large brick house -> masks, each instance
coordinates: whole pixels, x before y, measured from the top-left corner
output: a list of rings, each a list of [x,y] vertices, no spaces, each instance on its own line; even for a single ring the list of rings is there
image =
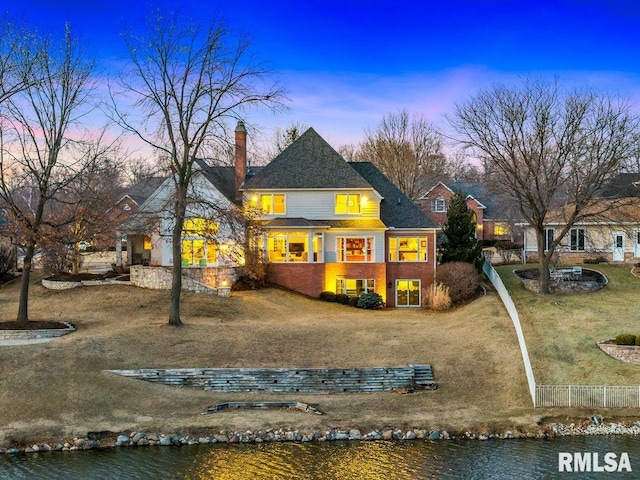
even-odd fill
[[[436,265],[436,225],[370,162],[347,162],[313,130],[309,129],[265,167],[247,169],[246,131],[241,123],[236,131],[236,159],[233,167],[214,167],[198,160],[193,187],[212,201],[252,213],[252,223],[261,232],[253,241],[263,254],[269,281],[289,289],[317,298],[322,291],[359,295],[364,292],[378,292],[389,306],[414,307],[423,305],[423,292],[434,280]],[[140,207],[134,221],[140,232],[151,217],[160,223],[160,228],[146,234],[150,265],[171,267],[171,216],[167,207],[171,197],[172,184],[169,178]],[[183,266],[185,270],[229,268],[229,259],[220,254],[222,248],[228,245],[224,225],[218,225],[214,239],[200,234],[195,228],[185,232],[183,244]],[[194,206],[187,214],[187,222],[200,227],[206,224],[207,213]],[[137,242],[144,233],[131,237]]]
[[[364,292],[378,292],[389,306],[419,306],[423,303],[422,291],[433,282],[436,268],[435,253],[436,225],[370,162],[347,162],[311,128],[305,133],[242,186],[245,203],[259,209],[258,219],[264,232],[261,240],[268,264],[269,279],[275,283],[311,296],[317,296],[323,291],[358,295]]]

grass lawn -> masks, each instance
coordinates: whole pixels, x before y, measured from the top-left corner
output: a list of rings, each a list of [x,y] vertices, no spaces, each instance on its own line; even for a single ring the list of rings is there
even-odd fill
[[[548,412],[532,409],[514,329],[497,295],[492,293],[452,312],[438,314],[419,309],[367,311],[311,299],[276,289],[234,293],[230,299],[194,294],[183,294],[183,329],[167,326],[169,293],[122,285],[87,287],[66,291],[50,291],[35,283],[31,290],[30,319],[71,321],[78,331],[47,343],[19,346],[0,346],[0,445],[42,438],[83,435],[90,431],[140,430],[155,433],[183,433],[229,429],[237,430],[286,427],[313,430],[332,428],[418,428],[477,429],[532,425]],[[329,395],[269,394],[227,394],[177,388],[114,376],[104,370],[155,367],[358,367],[407,365],[413,363],[431,363],[439,390],[403,395],[392,393]],[[209,404],[240,401],[301,401],[319,406],[324,417],[289,411],[230,411],[205,416],[199,415]],[[14,319],[17,311],[18,283],[0,288],[0,322]],[[539,306],[546,312],[553,312],[552,321],[562,326],[557,299],[518,294],[518,301],[530,310]],[[528,312],[525,327],[535,338],[536,352],[543,350],[547,329]],[[582,352],[555,356],[578,372]],[[590,313],[589,324],[607,324],[600,314]],[[551,373],[550,360],[538,365],[534,368]],[[631,302],[618,302],[631,316]],[[608,365],[614,362],[598,356],[598,361]],[[560,306],[575,301],[561,298]],[[603,295],[609,295],[616,288],[615,284]],[[631,368],[614,364],[621,371]],[[617,333],[613,328],[603,338]],[[587,334],[580,328],[578,338]],[[572,334],[571,342],[581,341]]]
[[[596,342],[613,338],[620,333],[640,334],[640,310],[637,303],[640,298],[640,279],[632,275],[630,266],[597,265],[585,265],[585,267],[600,271],[609,279],[609,285],[595,293],[539,295],[526,290],[519,279],[510,272],[522,266],[503,266],[497,268],[518,309],[537,384],[608,385],[640,385],[640,367],[617,361],[606,355],[597,347]]]

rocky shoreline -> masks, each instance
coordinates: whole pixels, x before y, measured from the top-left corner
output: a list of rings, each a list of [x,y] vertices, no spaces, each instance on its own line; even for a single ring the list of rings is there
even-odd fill
[[[449,432],[445,430],[411,429],[405,430],[389,428],[375,430],[364,434],[358,429],[333,429],[321,432],[306,432],[284,428],[240,432],[223,430],[206,436],[198,435],[156,434],[135,431],[118,433],[110,432],[92,432],[83,437],[77,437],[59,442],[34,443],[27,446],[15,446],[7,448],[0,448],[0,454],[24,454],[41,452],[74,451],[114,448],[154,446],[179,446],[224,443],[233,444],[242,443],[255,444],[269,442],[304,442],[359,441],[420,441],[472,440],[537,439],[546,439],[567,436],[612,435],[640,435],[640,421],[627,424],[620,422],[602,422],[595,416],[589,421],[578,421],[569,424],[557,423],[546,423],[530,429],[516,428],[499,433],[486,430]]]

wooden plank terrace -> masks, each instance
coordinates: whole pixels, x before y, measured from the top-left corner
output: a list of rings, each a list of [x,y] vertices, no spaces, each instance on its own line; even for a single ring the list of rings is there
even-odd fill
[[[324,393],[353,393],[403,390],[407,391],[422,390],[435,390],[437,386],[433,378],[433,374],[430,364],[395,367],[355,368],[339,369],[285,368],[197,368],[118,370],[109,370],[110,373],[132,378],[175,386],[225,392],[249,392]]]

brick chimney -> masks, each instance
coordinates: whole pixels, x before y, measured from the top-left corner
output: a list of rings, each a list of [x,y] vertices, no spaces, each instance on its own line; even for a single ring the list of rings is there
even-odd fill
[[[246,140],[247,132],[243,121],[239,120],[235,129],[235,195],[237,200],[241,199],[240,189],[245,179],[247,170],[247,157]]]

